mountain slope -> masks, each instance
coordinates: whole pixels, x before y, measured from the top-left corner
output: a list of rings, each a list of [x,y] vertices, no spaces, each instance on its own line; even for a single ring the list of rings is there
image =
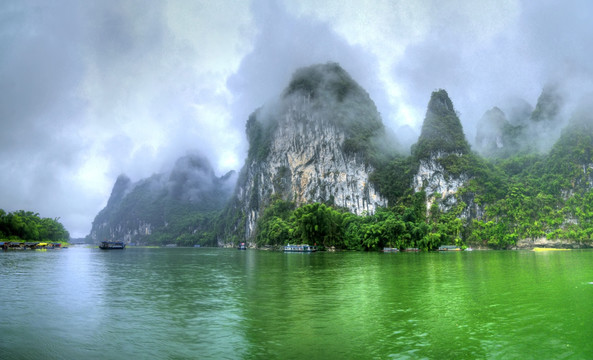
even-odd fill
[[[247,159],[239,177],[235,196],[226,216],[227,232],[238,232],[248,239],[254,235],[257,219],[272,200],[279,198],[300,205],[313,202],[323,202],[347,209],[355,214],[373,213],[377,207],[386,205],[386,201],[376,190],[369,178],[381,153],[374,141],[384,140],[384,128],[375,105],[367,94],[337,63],[327,63],[297,70],[278,101],[268,104],[254,112],[248,120],[246,130],[250,145]]]
[[[89,237],[95,242],[107,240],[120,240],[129,243],[157,244],[164,243],[177,243],[186,245],[201,244],[214,244],[213,222],[230,197],[235,178],[233,171],[220,178],[216,177],[212,168],[207,159],[192,154],[178,159],[172,171],[167,174],[157,174],[133,184],[124,174],[118,177],[107,205],[95,218]]]

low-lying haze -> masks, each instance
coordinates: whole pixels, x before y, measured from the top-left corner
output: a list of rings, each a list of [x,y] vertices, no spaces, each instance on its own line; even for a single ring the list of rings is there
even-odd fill
[[[88,235],[94,216],[104,207],[118,174],[125,173],[134,181],[172,168],[178,157],[197,151],[211,160],[218,176],[241,167],[246,153],[245,123],[250,112],[281,93],[296,68],[316,63],[337,62],[367,91],[376,104],[387,127],[392,129],[406,145],[416,140],[432,90],[446,88],[458,111],[468,140],[474,141],[476,123],[487,110],[519,97],[534,106],[543,87],[550,82],[559,83],[565,98],[572,104],[590,95],[593,71],[590,55],[593,44],[593,3],[589,1],[336,1],[147,1],[7,0],[0,2],[0,152],[0,207],[7,211],[22,209],[38,212],[44,217],[58,217],[75,238]]]

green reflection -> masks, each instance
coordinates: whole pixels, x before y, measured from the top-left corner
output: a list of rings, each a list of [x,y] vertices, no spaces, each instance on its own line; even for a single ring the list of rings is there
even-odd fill
[[[457,358],[592,358],[593,352],[590,338],[593,326],[593,251],[577,251],[541,253],[504,251],[382,254],[378,253],[338,253],[290,254],[263,251],[226,249],[131,249],[118,252],[102,252],[91,249],[75,249],[41,253],[0,253],[0,278],[3,289],[3,300],[0,304],[0,331],[3,335],[0,351],[6,358],[215,358],[280,358],[284,359],[373,358]],[[31,299],[43,299],[43,311],[31,305]],[[31,338],[41,339],[31,346]]]

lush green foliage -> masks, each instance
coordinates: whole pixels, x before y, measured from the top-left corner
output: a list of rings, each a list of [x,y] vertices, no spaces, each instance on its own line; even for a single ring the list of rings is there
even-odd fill
[[[588,121],[581,119],[572,121],[564,131],[548,155],[522,155],[498,161],[495,166],[502,171],[506,177],[505,193],[487,201],[485,218],[472,224],[472,230],[469,240],[475,242],[481,242],[497,247],[504,247],[515,244],[518,239],[546,237],[550,239],[566,239],[580,241],[593,241],[593,210],[592,206],[593,192],[591,181],[593,177],[593,128]]]
[[[377,170],[372,179],[381,193],[386,194],[391,205],[401,203],[401,197],[410,193],[411,175],[417,171],[417,162],[430,156],[442,166],[445,178],[464,176],[471,180],[455,194],[456,207],[440,215],[442,200],[439,194],[428,194],[432,199],[432,206],[429,210],[429,219],[436,220],[448,228],[444,233],[455,234],[454,228],[460,225],[455,219],[465,210],[465,219],[473,208],[473,221],[464,221],[455,239],[466,242],[500,248],[512,246],[520,239],[546,237],[550,239],[566,239],[582,241],[593,241],[593,209],[589,202],[593,199],[593,129],[590,112],[582,112],[573,118],[547,156],[526,150],[506,158],[486,160],[466,150],[461,138],[462,132],[454,118],[453,108],[444,92],[437,92],[432,96],[421,137],[413,149],[413,156],[407,159],[397,159],[387,166]],[[539,102],[540,116],[545,105],[554,109],[544,92]],[[480,214],[476,213],[475,207],[482,208]]]
[[[38,213],[20,210],[12,213],[7,213],[0,208],[0,239],[13,240],[22,240],[36,242],[67,242],[69,239],[69,233],[59,221],[59,219],[41,218]]]
[[[414,174],[418,167],[411,157],[399,157],[395,157],[395,158],[381,166],[380,166],[370,175],[370,181],[375,185],[379,192],[387,198],[389,204],[394,205],[403,197],[411,194],[413,190],[411,187],[413,174]]]
[[[256,242],[257,246],[279,246],[291,243],[301,243],[330,248],[356,250],[379,250],[385,247],[395,247],[399,248],[416,247],[426,250],[431,250],[445,244],[461,244],[460,236],[462,223],[453,213],[441,214],[436,212],[427,219],[424,193],[418,193],[406,198],[406,204],[388,209],[380,208],[373,215],[358,216],[322,203],[314,203],[295,208],[293,203],[278,199],[269,206],[258,220]]]

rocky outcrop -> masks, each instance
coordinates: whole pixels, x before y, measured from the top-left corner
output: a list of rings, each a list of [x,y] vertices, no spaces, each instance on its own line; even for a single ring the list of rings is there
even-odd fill
[[[435,153],[426,159],[420,159],[418,169],[414,177],[413,186],[415,192],[424,191],[427,196],[427,202],[426,206],[429,210],[434,202],[438,201],[439,207],[441,211],[448,211],[457,204],[457,200],[456,195],[460,188],[467,184],[469,176],[463,173],[457,176],[451,176],[447,170],[439,161],[444,154],[439,153]],[[463,156],[463,154],[445,154],[448,156]]]
[[[301,69],[295,73],[291,82],[278,102],[266,105],[251,116],[247,125],[247,133],[250,143],[249,154],[239,179],[232,211],[243,213],[243,229],[245,238],[249,239],[254,233],[258,217],[273,197],[295,202],[298,205],[314,202],[330,203],[348,210],[355,214],[373,213],[378,206],[386,206],[386,201],[369,181],[369,175],[375,170],[368,159],[374,137],[383,135],[384,129],[375,105],[364,90],[337,64],[324,64]]]
[[[532,249],[536,247],[546,248],[567,249],[578,249],[593,248],[593,241],[577,241],[565,239],[554,239],[554,240],[543,238],[537,238],[535,239],[525,239],[519,240],[513,249]]]
[[[415,192],[424,191],[426,195],[426,207],[428,212],[436,201],[441,211],[449,211],[458,204],[457,192],[470,181],[470,176],[459,166],[470,153],[470,148],[465,138],[462,127],[452,103],[445,90],[440,90],[433,93],[429,102],[426,115],[418,142],[412,148],[412,153],[418,164],[418,168],[413,178],[413,187]]]

